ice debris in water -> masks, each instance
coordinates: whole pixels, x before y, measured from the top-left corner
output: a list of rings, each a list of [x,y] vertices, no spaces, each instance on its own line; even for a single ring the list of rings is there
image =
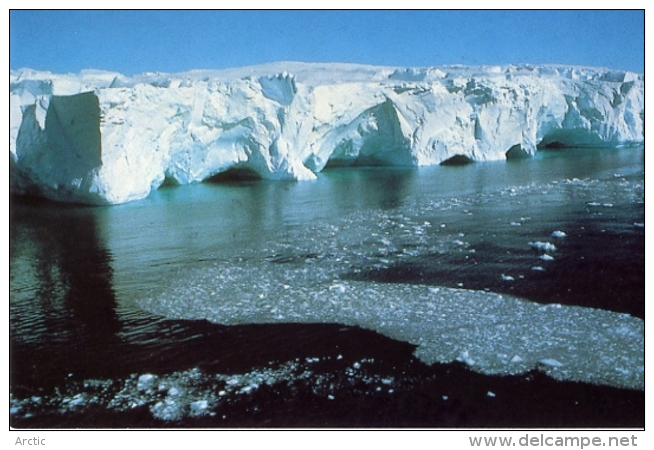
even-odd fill
[[[475,361],[470,357],[469,353],[466,349],[465,351],[461,352],[459,356],[456,359],[459,361],[466,363],[466,364],[471,366],[475,364]]]
[[[557,238],[563,238],[567,236],[568,235],[564,232],[559,230],[552,232],[551,236]]]
[[[158,402],[150,408],[152,415],[157,418],[168,421],[179,420],[184,417],[185,409],[185,405],[180,402],[170,398],[166,398],[165,400]]]
[[[271,243],[264,256],[258,250],[239,250],[239,254],[181,269],[164,280],[157,289],[139,300],[139,305],[150,312],[174,319],[208,320],[223,325],[270,323],[331,323],[368,329],[415,346],[415,356],[427,364],[451,362],[458,359],[471,365],[471,369],[485,374],[520,374],[535,368],[555,378],[639,389],[644,389],[644,321],[626,314],[573,306],[548,307],[508,295],[464,289],[462,280],[453,280],[460,288],[404,283],[387,283],[351,280],[346,276],[386,260],[392,265],[405,261],[404,246],[417,255],[437,255],[460,250],[451,243],[459,231],[452,225],[437,227],[446,221],[429,217],[434,226],[433,233],[418,235],[403,232],[423,223],[422,211],[431,214],[461,203],[462,198],[446,201],[418,200],[407,209],[350,215],[335,223],[315,224],[292,231],[293,235],[282,243]],[[237,379],[221,388],[227,397],[250,384]],[[553,244],[542,241],[543,249],[536,252],[542,261],[552,261]],[[291,255],[290,263],[272,264],[265,256],[271,254]],[[387,238],[398,251],[393,253],[379,251],[381,235]],[[310,253],[319,255],[310,266],[299,256]],[[563,365],[558,368],[538,361],[554,359]],[[352,378],[366,370],[354,370],[351,362],[348,366]],[[633,191],[633,185],[623,187],[625,196]],[[521,360],[511,362],[511,355],[519,355]],[[544,270],[540,264],[534,264],[534,270]],[[467,233],[472,246],[476,238]],[[627,373],[618,372],[615,367],[625,368]],[[539,191],[536,186],[525,196]],[[466,205],[476,198],[465,198]],[[303,236],[319,237],[307,241]]]
[[[531,247],[535,250],[544,252],[548,253],[555,252],[557,249],[555,245],[549,242],[542,242],[538,241],[536,242],[530,243]]]
[[[196,414],[207,409],[209,405],[207,400],[201,400],[190,403],[190,407],[191,411],[196,413]]]
[[[508,275],[502,274],[501,277],[503,281],[513,281],[516,279],[512,276],[510,276]]]
[[[144,391],[150,389],[152,389],[157,380],[156,376],[152,374],[143,374],[139,376],[137,383],[137,389],[140,391]]]
[[[372,283],[364,281],[339,280],[345,291],[330,289],[334,284],[334,273],[328,269],[298,270],[291,264],[262,264],[258,261],[243,260],[237,263],[227,261],[213,262],[204,267],[191,268],[168,280],[160,292],[140,301],[141,306],[154,313],[177,319],[205,319],[224,325],[259,323],[334,323],[371,329],[389,337],[416,345],[415,355],[426,363],[462,361],[478,372],[493,374],[516,374],[537,368],[556,378],[642,389],[644,385],[644,372],[636,370],[624,375],[613,368],[626,365],[636,368],[644,366],[644,321],[627,315],[608,311],[564,305],[558,308],[543,308],[540,304],[490,292],[396,283]],[[258,295],[264,283],[268,292],[267,301],[274,301],[276,313],[263,306]],[[497,356],[509,352],[521,356],[522,362],[510,362],[508,358]],[[550,359],[558,361],[564,366],[558,367],[541,363]],[[238,389],[252,384],[237,379]],[[237,389],[227,383],[224,390]],[[191,286],[195,295],[186,295]],[[216,291],[218,297],[207,294]],[[599,328],[598,323],[608,324]]]
[[[273,391],[279,393],[274,387],[281,384],[284,390],[310,387],[314,394],[333,400],[336,392],[344,389],[350,391],[354,389],[367,392],[393,392],[394,378],[345,368],[345,372],[339,369],[333,372],[314,372],[299,360],[276,363],[270,362],[268,367],[253,368],[250,372],[236,374],[206,373],[197,368],[155,376],[150,374],[133,374],[123,380],[86,380],[82,382],[71,382],[50,396],[21,398],[11,395],[10,402],[10,415],[28,417],[35,411],[41,411],[45,408],[53,408],[60,414],[72,409],[78,412],[90,407],[100,405],[110,410],[125,411],[137,408],[146,408],[154,418],[169,422],[179,421],[189,417],[215,416],[221,405],[232,405],[245,396],[253,394],[262,386],[273,387]],[[374,359],[363,359],[352,366],[360,368],[362,363],[374,363]],[[150,389],[144,390],[139,388],[139,380],[146,380]],[[155,378],[158,382],[157,389],[153,389]],[[404,387],[412,380],[403,380]]]
[[[546,358],[538,361],[541,365],[542,364],[553,367],[562,367],[563,364],[558,361],[558,360],[551,358]]]
[[[346,288],[345,287],[344,285],[340,284],[335,284],[329,287],[330,290],[339,292],[340,293],[344,293]]]
[[[168,393],[168,396],[178,396],[180,393],[179,389],[175,388],[177,387],[173,387],[169,389],[167,393]]]

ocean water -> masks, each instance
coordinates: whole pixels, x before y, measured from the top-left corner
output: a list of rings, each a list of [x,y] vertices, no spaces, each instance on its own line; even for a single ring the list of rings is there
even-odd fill
[[[623,149],[575,149],[541,152],[532,159],[442,167],[359,167],[326,169],[315,182],[279,182],[236,180],[163,188],[144,201],[110,207],[66,206],[36,199],[12,198],[10,226],[10,419],[16,427],[315,426],[640,426],[644,421],[644,294],[644,148]],[[524,406],[534,399],[547,406],[541,409]]]

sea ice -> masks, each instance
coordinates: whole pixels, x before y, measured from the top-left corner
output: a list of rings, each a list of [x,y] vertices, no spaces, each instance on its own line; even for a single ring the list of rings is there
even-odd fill
[[[154,386],[157,381],[157,377],[155,375],[151,374],[141,374],[138,379],[137,386],[138,390],[144,391],[150,389]]]
[[[546,358],[544,359],[538,361],[538,362],[545,365],[553,367],[560,367],[564,364],[562,364],[558,361],[555,359],[550,358]]]
[[[299,273],[289,264],[268,264],[265,268],[256,262],[242,261],[236,266],[224,261],[208,267],[192,269],[168,280],[162,291],[141,300],[140,304],[148,311],[177,319],[205,319],[225,325],[291,322],[308,323],[334,323],[371,329],[392,338],[416,345],[415,355],[426,363],[462,361],[476,371],[493,374],[516,374],[537,368],[556,378],[642,389],[644,385],[644,373],[635,369],[626,374],[615,370],[617,366],[641,367],[644,363],[644,324],[641,319],[609,311],[563,305],[552,307],[490,292],[406,284],[340,280],[345,292],[330,289],[333,275],[329,271]],[[261,308],[258,294],[261,284],[269,285],[269,298],[275,298],[276,307],[285,318],[281,320],[267,308]],[[252,383],[237,378],[226,380],[225,390],[237,390]],[[198,295],[184,296],[190,282]],[[289,289],[283,289],[281,280],[295,279]],[[216,274],[230,277],[230,283],[221,283]],[[521,355],[509,360],[505,354]],[[350,367],[347,372],[352,375],[358,372]]]
[[[531,243],[531,247],[536,250],[544,252],[555,252],[557,249],[555,245],[551,243],[547,242],[543,242],[537,241],[538,242]]]
[[[193,402],[190,404],[190,408],[192,412],[198,413],[208,408],[208,401],[206,400],[200,400]]]

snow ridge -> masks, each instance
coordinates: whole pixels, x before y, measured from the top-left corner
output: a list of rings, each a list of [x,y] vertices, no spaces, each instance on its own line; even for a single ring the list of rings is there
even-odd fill
[[[12,192],[41,195],[55,200],[95,204],[115,204],[141,199],[166,182],[182,184],[198,182],[231,169],[252,171],[262,178],[281,180],[311,180],[328,164],[432,165],[450,161],[480,161],[531,156],[541,147],[602,146],[636,145],[644,142],[644,76],[635,73],[597,68],[552,66],[447,66],[435,68],[393,68],[350,64],[285,62],[225,70],[197,70],[178,74],[148,73],[128,77],[114,72],[90,70],[64,75],[26,69],[10,72],[10,185]]]

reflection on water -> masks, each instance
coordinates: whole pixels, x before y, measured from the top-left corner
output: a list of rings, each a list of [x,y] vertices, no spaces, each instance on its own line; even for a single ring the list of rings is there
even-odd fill
[[[47,377],[51,369],[52,355],[76,352],[80,357],[93,359],[106,346],[119,341],[116,333],[121,330],[122,325],[117,315],[110,254],[100,234],[99,215],[91,208],[65,207],[41,200],[12,198],[10,237],[11,322],[12,356],[16,358],[11,368],[12,374],[20,378],[28,371],[30,377]],[[29,347],[29,355],[23,355],[22,346]],[[30,364],[25,364],[24,357],[28,358]]]

